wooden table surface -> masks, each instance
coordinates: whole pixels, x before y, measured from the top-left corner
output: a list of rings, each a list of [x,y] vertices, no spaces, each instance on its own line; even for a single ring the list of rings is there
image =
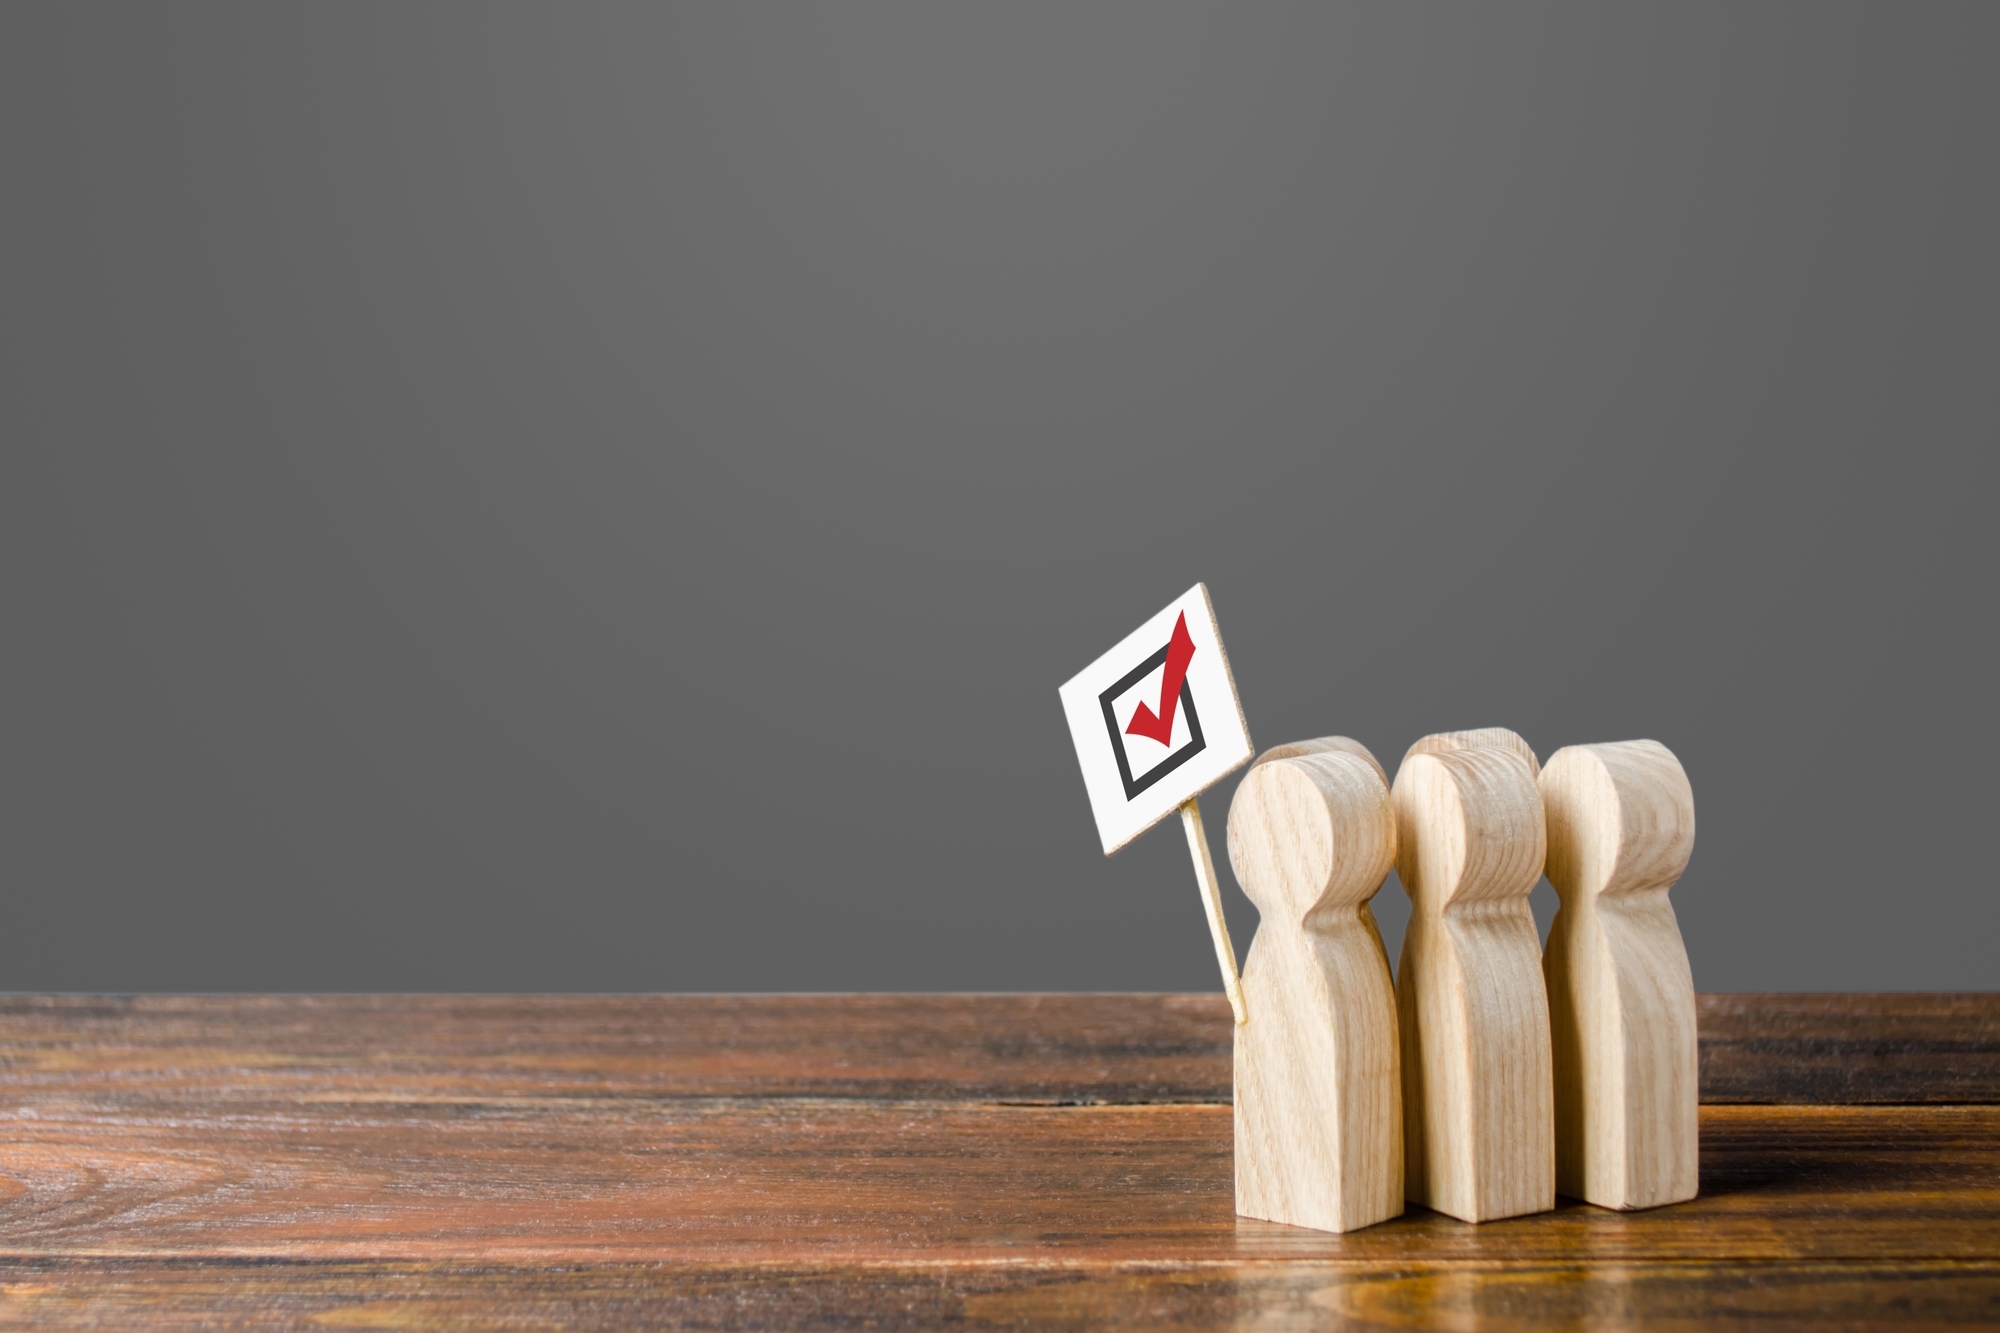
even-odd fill
[[[1702,996],[1702,1198],[1649,1213],[1618,1214],[1566,1201],[1552,1214],[1472,1226],[1422,1211],[1345,1237],[1236,1218],[1231,1207],[1230,1017],[1219,995],[612,997],[323,996],[0,997],[0,1324],[120,1328],[707,1328],[1144,1326],[1513,1328],[1558,1323],[2000,1323],[2000,995]]]

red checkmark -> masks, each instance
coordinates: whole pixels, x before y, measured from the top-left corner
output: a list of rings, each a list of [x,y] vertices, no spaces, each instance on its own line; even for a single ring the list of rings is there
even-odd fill
[[[1126,734],[1143,736],[1164,745],[1170,744],[1174,720],[1188,665],[1195,650],[1195,646],[1186,628],[1183,612],[1178,618],[1167,648],[1158,714],[1144,702],[1140,703],[1126,729]]]

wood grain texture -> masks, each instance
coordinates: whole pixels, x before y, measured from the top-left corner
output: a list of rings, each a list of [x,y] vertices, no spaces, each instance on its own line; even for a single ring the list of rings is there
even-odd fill
[[[1374,770],[1386,791],[1391,779],[1374,754],[1361,742],[1345,736],[1328,736],[1282,744],[1271,748],[1258,755],[1251,767],[1280,759],[1331,753],[1347,754],[1363,760]],[[1372,911],[1371,900],[1362,902],[1359,914],[1364,925],[1381,951],[1385,968],[1390,966],[1388,951],[1380,935],[1379,924]]]
[[[1214,994],[577,996],[433,995],[0,996],[0,1087],[14,1094],[54,1090],[134,1101],[237,1098],[348,1099],[768,1097],[946,1099],[1035,1103],[1230,1102],[1232,1026],[1223,996]],[[1703,1101],[1729,1103],[2000,1103],[2000,993],[1697,995]]]
[[[1394,988],[1368,904],[1395,863],[1396,822],[1379,764],[1344,747],[1325,747],[1257,765],[1238,787],[1228,817],[1228,846],[1233,869],[1261,916],[1244,971],[1252,1018],[1239,1030],[1235,1048],[1235,1190],[1238,1214],[1344,1233],[1403,1212],[1402,1118]]]
[[[1281,759],[1328,753],[1344,753],[1362,759],[1372,767],[1386,790],[1390,782],[1389,776],[1373,753],[1361,742],[1345,736],[1328,736],[1282,744],[1261,752],[1253,762],[1253,766]]]
[[[638,1098],[685,1097],[945,1098],[1031,1102],[1229,1101],[1232,1027],[1220,993],[1185,995],[422,995],[0,996],[0,1078],[11,1093],[47,1090],[121,1098],[345,1100],[363,1089],[367,1097],[412,1100],[541,1097]]]
[[[1828,1263],[1811,1262],[1468,1265],[1413,1263],[1387,1268],[1310,1263],[1103,1266],[818,1266],[569,1265],[530,1269],[434,1263],[87,1260],[0,1262],[0,1327],[317,1330],[764,1329],[1280,1329],[1523,1329],[1557,1327],[1776,1329],[1975,1326],[2000,1319],[2000,1264],[1972,1262]]]
[[[1539,777],[1540,765],[1534,750],[1524,738],[1510,729],[1493,727],[1430,734],[1415,742],[1404,755],[1405,763],[1412,755],[1438,753],[1477,748],[1497,748],[1513,753],[1525,762],[1532,775]]]
[[[1396,980],[1404,1089],[1406,1188],[1411,1200],[1471,1222],[1503,1218],[1552,1208],[1555,1194],[1553,1098],[1549,1024],[1539,936],[1527,901],[1544,863],[1545,828],[1534,772],[1514,747],[1483,744],[1458,749],[1428,737],[1405,756],[1392,789],[1398,824],[1398,873],[1413,903]]]
[[[1539,778],[1548,831],[1546,874],[1562,903],[1550,929],[1544,960],[1549,999],[1555,1093],[1558,1190],[1611,1209],[1647,1208],[1691,1199],[1697,1192],[1698,1062],[1695,996],[1689,963],[1668,894],[1690,860],[1696,832],[1692,789],[1676,757],[1655,741],[1565,747],[1553,756]]]
[[[1240,1218],[1234,1212],[1230,1108],[1220,1106],[1002,1107],[963,1103],[762,1102],[564,1103],[543,1099],[531,1103],[379,1104],[158,1109],[47,1102],[7,1115],[0,1164],[0,1256],[544,1263],[1179,1263],[1291,1259],[1397,1262],[2000,1258],[2000,1107],[1709,1107],[1703,1109],[1703,1196],[1682,1207],[1626,1214],[1569,1203],[1552,1212],[1474,1228],[1427,1210],[1343,1234]]]
[[[1946,994],[1713,994],[1697,996],[1702,1101],[1729,1103],[2000,1103],[2000,992]]]
[[[1978,1326],[2000,1320],[2000,1263],[1820,1263],[1816,1262],[1461,1265],[1413,1263],[1387,1268],[1307,1263],[1147,1266],[817,1266],[570,1265],[531,1269],[446,1264],[226,1261],[199,1263],[114,1259],[0,1263],[0,1326],[57,1329],[519,1330],[680,1329],[703,1330],[970,1329],[1524,1329],[1555,1327],[1775,1329]]]
[[[1235,1216],[1231,1110],[1211,1089],[1228,1067],[1229,1014],[1220,997],[340,997],[12,997],[0,1003],[0,1326],[67,1328],[640,1328],[1417,1327],[1638,1326],[1977,1323],[2000,1319],[2000,1107],[1716,1105],[1701,1110],[1702,1197],[1673,1209],[1626,1214],[1565,1202],[1553,1212],[1472,1227],[1424,1210],[1341,1235]],[[2000,1009],[1992,997],[1770,997],[1772,1043],[1828,1061],[1889,1031],[1894,1057],[1882,1086],[1928,1097],[1917,1067],[1931,1041],[1944,1087]],[[1702,997],[1732,1088],[1769,1091],[1730,1070],[1761,1038],[1759,997]],[[1108,1105],[1099,1092],[1166,1093]]]

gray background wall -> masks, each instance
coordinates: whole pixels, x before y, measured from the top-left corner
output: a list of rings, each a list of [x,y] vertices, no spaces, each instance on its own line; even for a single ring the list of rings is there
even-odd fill
[[[1700,844],[1675,899],[1702,989],[1992,988],[1996,966],[1993,448],[2000,419],[2000,7],[1979,5],[947,6],[57,5],[0,8],[0,861],[0,988],[1216,989],[1181,834],[1168,826],[1108,862],[1098,852],[1055,687],[1195,579],[1211,586],[1256,741],[1351,733],[1391,765],[1425,731],[1511,724],[1538,747],[1650,735],[1680,754],[1695,783]],[[1378,900],[1392,938],[1407,913],[1394,882]],[[1239,946],[1255,913],[1229,886]],[[1207,802],[1217,840],[1233,779]]]

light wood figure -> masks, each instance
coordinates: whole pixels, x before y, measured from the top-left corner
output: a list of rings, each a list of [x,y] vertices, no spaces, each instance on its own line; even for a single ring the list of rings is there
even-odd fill
[[[1282,744],[1265,751],[1253,761],[1253,767],[1278,759],[1333,752],[1347,753],[1363,759],[1376,773],[1385,792],[1389,789],[1389,777],[1372,752],[1359,741],[1343,736],[1331,736]],[[1390,965],[1389,956],[1369,900],[1364,900],[1359,906],[1359,916],[1382,954],[1385,969]]]
[[[1689,963],[1668,894],[1689,861],[1696,833],[1691,785],[1674,754],[1655,741],[1641,741],[1568,747],[1552,757],[1540,780],[1547,822],[1547,875],[1561,899],[1544,960],[1553,1036],[1558,1187],[1562,1193],[1613,1209],[1645,1208],[1694,1198],[1698,1187],[1698,1079],[1695,998]]]
[[[1426,737],[1406,754],[1392,789],[1398,824],[1398,872],[1413,905],[1396,979],[1404,1098],[1406,1184],[1409,1200],[1474,1223],[1551,1209],[1555,1195],[1553,1096],[1549,1023],[1538,932],[1527,899],[1543,870],[1545,833],[1531,750],[1517,735],[1495,731]]]
[[[1520,734],[1505,728],[1482,728],[1454,732],[1434,733],[1419,740],[1406,752],[1405,761],[1412,755],[1420,753],[1438,753],[1473,748],[1490,747],[1506,750],[1519,756],[1525,761],[1532,775],[1539,776],[1540,768],[1535,752]]]
[[[1343,736],[1329,736],[1274,746],[1256,757],[1253,766],[1279,759],[1334,752],[1351,754],[1362,759],[1375,771],[1386,791],[1389,785],[1388,774],[1370,750],[1359,741]]]
[[[1242,973],[1249,1021],[1236,1029],[1234,1102],[1236,1211],[1245,1216],[1333,1231],[1348,1231],[1399,1215],[1404,1209],[1400,1091],[1394,991],[1385,954],[1367,905],[1395,862],[1396,829],[1387,786],[1373,757],[1356,742],[1309,742],[1311,748],[1287,757],[1259,759],[1237,788],[1228,819],[1229,858],[1239,881],[1262,915]]]

